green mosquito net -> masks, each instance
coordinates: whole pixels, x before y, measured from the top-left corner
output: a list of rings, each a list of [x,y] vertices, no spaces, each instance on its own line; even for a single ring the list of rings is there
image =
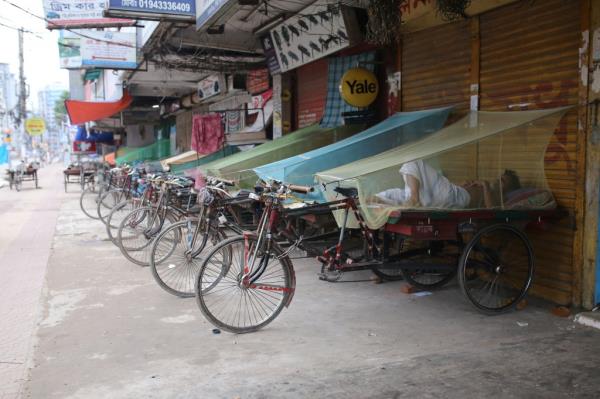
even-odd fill
[[[395,212],[406,210],[455,211],[473,209],[549,209],[557,206],[546,180],[544,162],[546,148],[559,121],[568,108],[514,112],[481,112],[473,111],[459,121],[423,139],[368,158],[316,174],[316,182],[321,183],[328,201],[338,199],[342,196],[334,190],[336,186],[357,189],[361,211],[369,227],[375,229],[382,227]],[[356,222],[352,220],[349,227],[356,227]],[[340,214],[335,217],[341,222]]]

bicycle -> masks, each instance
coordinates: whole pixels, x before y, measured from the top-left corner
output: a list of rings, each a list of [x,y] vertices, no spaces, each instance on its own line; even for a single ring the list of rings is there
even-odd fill
[[[141,266],[149,266],[149,251],[154,239],[160,232],[166,223],[170,225],[183,217],[195,213],[199,209],[194,209],[191,204],[195,203],[195,198],[190,188],[193,183],[191,180],[179,177],[170,177],[169,181],[160,179],[160,189],[156,203],[133,210],[122,221],[117,232],[117,243],[123,255],[130,261]]]
[[[277,186],[267,186],[260,196],[251,196],[256,200],[264,203],[263,211],[256,232],[246,232],[241,235],[226,240],[212,249],[206,256],[197,276],[195,287],[198,306],[206,318],[214,325],[226,331],[234,333],[249,333],[264,327],[274,320],[284,307],[288,307],[293,297],[295,289],[295,273],[289,253],[302,242],[301,236],[288,248],[284,250],[274,239],[283,209],[282,204],[291,192],[306,194],[313,189],[309,187],[282,184]]]
[[[198,195],[200,205],[200,211],[198,215],[173,224],[160,233],[154,242],[150,255],[150,266],[153,276],[160,287],[169,293],[181,297],[191,297],[195,295],[194,287],[197,274],[204,258],[200,255],[227,238],[226,230],[230,230],[237,234],[242,234],[242,221],[231,208],[252,202],[248,195],[243,194],[233,197],[221,187],[234,184],[225,180],[211,179]]]

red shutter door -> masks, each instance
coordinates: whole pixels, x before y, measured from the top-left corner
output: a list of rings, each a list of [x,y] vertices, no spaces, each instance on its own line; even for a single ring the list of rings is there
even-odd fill
[[[326,101],[327,89],[328,64],[327,59],[321,59],[298,68],[297,75],[296,125],[299,129],[319,122],[323,115]]]

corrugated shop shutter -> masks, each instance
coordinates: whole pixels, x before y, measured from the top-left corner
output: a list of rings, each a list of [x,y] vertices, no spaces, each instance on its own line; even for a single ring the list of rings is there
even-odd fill
[[[296,124],[297,128],[302,128],[311,125],[320,121],[323,115],[325,106],[327,89],[328,64],[327,59],[321,59],[298,68],[297,73],[296,85],[297,89],[296,110]]]
[[[549,0],[533,2],[523,1],[480,15],[481,52],[480,59],[480,109],[498,111],[546,108],[578,104],[578,50],[580,34],[580,1]],[[532,293],[566,305],[571,302],[573,279],[573,247],[574,233],[568,219],[547,233],[531,234],[536,255],[536,277]],[[577,111],[573,110],[563,119],[552,140],[545,157],[546,173],[550,186],[560,205],[571,210],[575,207],[577,173]]]
[[[469,21],[462,21],[403,35],[402,46],[402,111],[410,111],[443,106],[456,105],[459,114],[467,113],[469,106],[469,86],[471,53]]]

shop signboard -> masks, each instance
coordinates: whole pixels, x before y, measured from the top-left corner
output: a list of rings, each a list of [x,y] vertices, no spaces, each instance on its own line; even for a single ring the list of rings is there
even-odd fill
[[[198,82],[198,87],[197,92],[198,96],[201,100],[205,100],[209,98],[219,94],[222,92],[224,83],[221,75],[215,74],[209,76]]]
[[[60,68],[65,69],[79,69],[82,67],[81,48],[81,37],[67,31],[61,31],[59,40],[58,40]]]
[[[44,13],[48,29],[55,29],[85,27],[88,28],[92,27],[131,26],[135,24],[135,21],[131,19],[113,18],[106,18],[102,15],[106,8],[107,0],[43,0]]]
[[[109,0],[108,7],[105,15],[117,17],[133,17],[141,19],[146,19],[155,20],[159,19],[166,20],[170,19],[181,20],[189,20],[194,21],[196,16],[196,0]]]
[[[213,23],[215,19],[229,10],[233,5],[237,4],[237,0],[196,0],[196,29],[200,30],[209,26]]]
[[[358,41],[358,31],[354,13],[351,8],[345,7],[338,2],[320,0],[273,28],[270,33],[279,65],[283,73],[326,56],[348,47]]]
[[[262,69],[253,70],[248,72],[246,82],[246,87],[247,91],[251,94],[258,94],[263,92],[269,89],[269,70],[266,68],[260,68]]]
[[[40,136],[46,131],[46,127],[44,119],[37,117],[26,119],[25,124],[25,129],[28,134],[32,136]]]
[[[264,54],[270,74],[274,76],[275,75],[281,73],[279,62],[277,56],[271,37],[271,35],[267,33],[260,38],[261,43],[263,48]]]
[[[96,142],[80,141],[74,141],[73,143],[72,152],[78,154],[87,153],[85,154],[96,153]]]
[[[135,69],[137,65],[136,33],[105,31],[97,31],[85,30],[85,37],[81,38],[82,67],[87,68],[114,69]]]

